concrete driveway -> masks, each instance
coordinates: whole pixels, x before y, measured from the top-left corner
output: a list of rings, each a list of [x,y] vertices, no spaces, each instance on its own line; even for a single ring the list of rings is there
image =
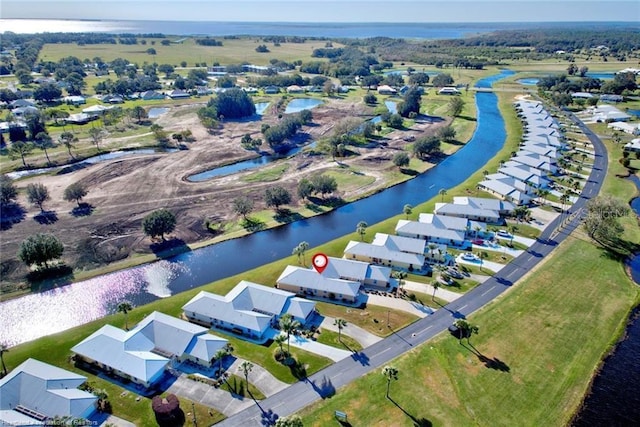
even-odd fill
[[[363,348],[368,347],[383,339],[351,323],[347,323],[347,325],[343,328],[341,333],[350,337],[357,341]],[[329,317],[325,317],[320,325],[322,328],[336,332],[338,332],[338,327],[333,324],[336,318]]]

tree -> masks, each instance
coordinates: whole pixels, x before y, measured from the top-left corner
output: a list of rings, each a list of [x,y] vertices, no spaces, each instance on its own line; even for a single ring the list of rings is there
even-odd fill
[[[440,189],[438,193],[441,197],[441,202],[443,202],[444,198],[444,197],[447,193],[447,190],[443,188],[441,189]]]
[[[440,286],[440,282],[437,280],[432,283],[433,291],[432,297],[432,301],[435,301],[435,298],[436,292]]]
[[[50,195],[46,186],[40,183],[34,183],[27,185],[27,189],[26,187],[28,201],[33,204],[38,206],[42,212],[44,211],[43,206],[44,202],[50,199]]]
[[[341,318],[336,318],[334,321],[333,325],[336,326],[337,326],[339,334],[339,342],[341,342],[341,332],[343,328],[347,326],[347,321]]]
[[[478,253],[478,258],[480,261],[480,269],[482,272],[483,262],[484,264],[484,259],[488,258],[489,254],[485,251],[481,251],[479,252]]]
[[[9,154],[12,159],[19,156],[21,159],[24,167],[28,167],[25,160],[26,155],[30,154],[34,147],[33,143],[22,141],[13,141],[9,150]]]
[[[254,366],[251,362],[247,361],[243,361],[239,368],[239,369],[243,374],[245,378],[245,381],[246,389],[249,390],[249,385],[248,380],[249,374],[252,370]]]
[[[88,193],[88,191],[84,185],[80,182],[74,182],[65,189],[63,197],[65,201],[75,201],[79,207],[81,201]]]
[[[298,196],[302,199],[308,199],[311,195],[313,193],[314,187],[310,180],[306,179],[308,178],[304,178],[299,181],[297,189]]]
[[[413,145],[412,150],[413,155],[420,159],[424,160],[427,157],[435,155],[439,153],[441,142],[437,137],[431,136],[416,139]]]
[[[615,242],[621,235],[624,230],[618,221],[622,217],[628,216],[630,209],[628,205],[621,200],[607,195],[603,196],[599,196],[588,201],[586,205],[587,210],[585,219],[583,224],[589,236],[600,243],[605,244]]]
[[[50,102],[58,98],[62,95],[62,91],[56,84],[50,83],[45,83],[34,90],[33,96],[35,100],[47,102]]]
[[[74,144],[73,143],[78,141],[78,140],[73,133],[69,132],[64,132],[60,135],[59,139],[60,143],[61,143],[66,147],[71,158],[73,159],[74,157],[71,151],[72,148],[74,148]]]
[[[147,118],[148,116],[146,111],[142,106],[136,105],[130,112],[130,114],[132,118],[136,119],[137,123],[141,123],[142,120]]]
[[[157,53],[157,51],[153,48],[148,48],[146,51],[147,54],[152,55],[156,55]]]
[[[48,262],[61,257],[64,251],[64,247],[58,238],[51,234],[38,233],[34,235],[30,236],[21,243],[17,256],[21,261],[30,266],[34,264],[39,268],[43,266],[48,269]]]
[[[454,141],[456,136],[456,130],[451,126],[445,126],[447,127],[440,128],[438,131],[438,138],[445,141]]]
[[[7,375],[8,372],[4,361],[4,354],[9,351],[9,346],[5,343],[0,343],[0,363],[2,364],[3,376],[3,377]]]
[[[299,259],[301,256],[303,265],[306,265],[306,261],[305,256],[306,252],[309,247],[310,246],[308,242],[304,241],[301,241],[297,246],[295,250],[294,248],[294,254],[298,255]]]
[[[415,113],[416,115],[420,113],[421,95],[422,89],[417,86],[412,86],[405,94],[402,102],[398,105],[397,109],[399,114],[403,117],[409,117],[410,113]]]
[[[459,319],[453,324],[459,329],[458,334],[459,342],[462,343],[462,338],[465,337],[467,338],[467,342],[470,344],[470,338],[472,334],[479,334],[479,327],[475,325],[471,324],[465,319]]]
[[[399,370],[396,368],[392,366],[385,366],[382,372],[383,376],[387,379],[386,397],[389,398],[389,396],[390,384],[392,380],[398,380],[398,378]]]
[[[144,233],[152,238],[161,237],[162,241],[165,241],[164,235],[173,231],[176,225],[176,218],[174,214],[164,208],[150,213],[142,220],[142,225]]]
[[[405,204],[403,208],[403,213],[405,214],[406,218],[407,220],[408,218],[408,217],[412,212],[413,207],[409,204]]]
[[[26,114],[26,123],[31,139],[35,140],[37,135],[42,132],[47,133],[45,121],[44,116],[42,113]]]
[[[243,216],[244,219],[246,220],[249,213],[253,211],[254,205],[252,200],[245,196],[237,197],[233,202],[233,208],[236,213]]]
[[[265,200],[267,207],[274,207],[278,212],[281,205],[285,205],[290,203],[291,199],[290,193],[284,188],[279,186],[271,187],[265,190]]]
[[[218,367],[218,375],[221,375],[223,370],[222,364],[224,357],[232,353],[233,349],[232,345],[228,343],[226,345],[215,353],[214,357],[218,362],[219,366]]]
[[[396,288],[396,292],[401,289],[402,289],[405,283],[405,279],[406,279],[408,275],[406,272],[402,271],[394,271],[393,273],[393,277],[397,280],[398,284],[398,287]]]
[[[17,197],[17,189],[12,180],[6,175],[0,175],[0,205],[7,205],[14,202]]]
[[[362,241],[363,240],[366,233],[366,230],[368,226],[367,222],[363,221],[359,221],[356,227],[356,231],[360,236]]]
[[[98,151],[100,151],[100,147],[99,145],[104,137],[105,135],[104,130],[99,128],[91,128],[88,133],[92,140]]]
[[[48,164],[51,165],[51,162],[47,150],[50,148],[54,148],[54,145],[52,139],[46,132],[41,132],[36,135],[35,141],[35,145],[39,148],[44,151],[46,159]]]
[[[301,418],[297,415],[293,414],[286,417],[281,417],[276,420],[275,427],[303,427],[303,423]]]
[[[456,117],[460,115],[464,109],[465,103],[460,97],[455,96],[451,98],[447,105],[447,109],[450,115],[454,117]]]
[[[125,330],[128,330],[128,314],[133,308],[132,304],[131,303],[127,301],[122,301],[124,302],[120,302],[117,306],[117,312],[119,313],[123,313],[125,318]]]
[[[407,153],[403,151],[395,154],[392,161],[394,165],[399,167],[400,170],[404,167],[409,165],[410,161],[410,159]]]
[[[280,354],[283,355],[285,354],[283,347],[284,343],[287,341],[287,337],[285,335],[279,334],[273,339],[275,343],[279,346]],[[288,358],[288,353],[287,356]]]
[[[314,193],[320,193],[324,199],[326,194],[331,194],[337,190],[337,182],[335,178],[331,176],[327,175],[315,175],[310,178]]]
[[[432,83],[434,87],[440,87],[449,86],[453,84],[454,80],[451,75],[450,75],[446,73],[442,73],[437,75],[433,78]]]
[[[294,320],[292,314],[286,313],[280,317],[279,324],[280,328],[287,334],[287,353],[290,354],[290,336],[293,331],[297,329],[300,325],[299,321]]]

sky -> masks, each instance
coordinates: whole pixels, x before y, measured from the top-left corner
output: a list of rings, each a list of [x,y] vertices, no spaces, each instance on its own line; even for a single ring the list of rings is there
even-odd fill
[[[592,21],[640,21],[640,0],[558,0],[552,1],[510,0],[477,1],[461,0],[340,0],[233,0],[62,0],[0,0],[0,18],[67,19],[89,19],[199,21],[299,22],[546,22],[569,21],[579,22]]]

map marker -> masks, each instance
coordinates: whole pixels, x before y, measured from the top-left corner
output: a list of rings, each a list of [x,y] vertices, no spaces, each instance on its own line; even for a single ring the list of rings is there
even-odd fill
[[[327,256],[325,254],[319,253],[313,256],[312,260],[312,264],[314,268],[317,272],[321,274],[325,269],[327,266],[329,261]]]

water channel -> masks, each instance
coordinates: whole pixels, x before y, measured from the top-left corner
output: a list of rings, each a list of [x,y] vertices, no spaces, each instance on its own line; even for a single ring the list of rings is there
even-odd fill
[[[306,241],[313,247],[354,231],[356,224],[362,220],[372,224],[399,213],[405,204],[417,205],[437,195],[440,189],[455,187],[487,163],[502,147],[506,138],[504,122],[498,108],[497,96],[490,92],[480,92],[475,95],[478,114],[476,130],[471,140],[455,154],[448,157],[435,167],[411,180],[366,198],[341,207],[329,213],[244,237],[223,242],[150,264],[121,271],[36,294],[32,294],[0,303],[0,342],[14,345],[80,325],[114,312],[117,303],[125,299],[139,305],[215,281],[290,255],[292,248],[302,241]],[[487,88],[500,79],[513,75],[512,71],[504,70],[499,74],[480,80],[476,86]]]

